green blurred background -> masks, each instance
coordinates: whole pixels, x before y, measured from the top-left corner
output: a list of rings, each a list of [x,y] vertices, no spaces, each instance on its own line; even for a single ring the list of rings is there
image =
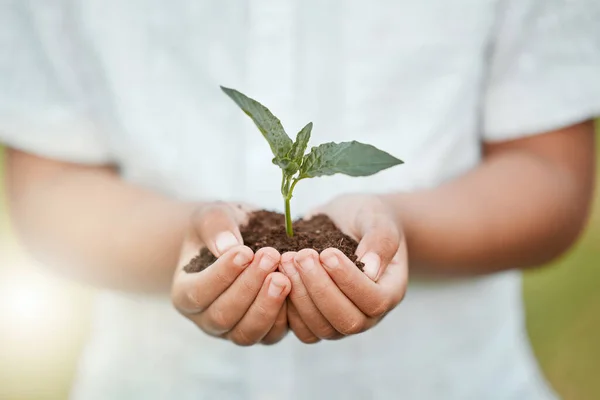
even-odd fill
[[[24,256],[10,232],[3,189],[0,184],[0,400],[41,400],[66,399],[76,366],[77,358],[90,326],[89,315],[93,291],[48,275]],[[599,400],[600,394],[600,196],[596,196],[592,218],[586,233],[570,253],[551,266],[526,273],[524,288],[528,327],[534,350],[548,379],[565,400]],[[2,174],[3,154],[0,148],[0,178]]]

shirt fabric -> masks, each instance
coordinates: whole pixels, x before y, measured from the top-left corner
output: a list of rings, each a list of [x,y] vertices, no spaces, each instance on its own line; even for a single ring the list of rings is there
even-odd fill
[[[184,200],[241,200],[269,209],[282,210],[279,188],[280,172],[270,163],[270,148],[250,121],[219,89],[219,84],[235,88],[267,105],[282,121],[292,137],[306,122],[314,121],[313,142],[360,140],[377,146],[404,160],[405,164],[364,179],[335,176],[303,181],[294,194],[293,209],[297,216],[341,193],[410,191],[437,186],[478,166],[482,141],[500,141],[524,137],[569,125],[600,113],[600,6],[595,0],[382,0],[369,2],[354,0],[153,0],[7,0],[0,11],[0,142],[51,158],[87,164],[118,163],[126,180]],[[92,333],[82,358],[72,396],[74,400],[165,399],[437,399],[555,399],[541,375],[530,350],[524,325],[520,271],[509,271],[480,277],[427,281],[411,279],[406,299],[375,328],[354,337],[307,346],[289,334],[279,345],[244,348],[207,336],[175,312],[168,299],[103,291],[97,296]]]

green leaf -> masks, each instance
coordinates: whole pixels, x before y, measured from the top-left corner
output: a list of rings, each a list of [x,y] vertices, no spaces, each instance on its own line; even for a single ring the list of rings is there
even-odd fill
[[[267,108],[255,100],[248,97],[236,90],[221,86],[222,91],[226,94],[250,117],[266,139],[275,157],[274,163],[278,165],[286,159],[293,143],[290,137],[286,133],[279,119],[274,116]]]
[[[300,171],[300,178],[308,178],[335,174],[339,173],[355,177],[372,175],[380,171],[403,163],[403,162],[388,153],[378,149],[374,146],[354,141],[338,143],[330,142],[312,148],[310,153],[304,156]]]
[[[286,175],[290,176],[296,173],[299,169],[299,164],[293,161],[286,157],[287,158],[280,159],[276,157],[272,159],[272,163],[278,166],[283,170]]]
[[[288,175],[292,175],[296,173],[300,167],[301,164],[309,142],[313,125],[311,121],[303,128],[297,133],[296,139],[291,148],[286,158],[291,161],[289,161],[289,165],[285,170]]]

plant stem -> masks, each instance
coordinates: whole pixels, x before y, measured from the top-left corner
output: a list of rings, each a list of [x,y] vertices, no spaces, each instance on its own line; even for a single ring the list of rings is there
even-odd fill
[[[284,171],[282,171],[282,175],[281,190],[281,194],[285,197],[283,198],[287,197],[287,194],[285,190],[286,188],[287,177]]]
[[[297,183],[302,179],[304,178],[300,177],[297,177],[299,178],[295,178],[291,184],[291,187],[290,187],[288,192],[289,194],[290,199],[292,196],[293,191]]]
[[[290,204],[291,196],[286,196],[285,199],[285,220],[286,230],[287,236],[291,238],[294,235],[293,230],[292,224],[291,213]]]
[[[285,204],[286,231],[289,238],[293,237],[293,231],[290,205],[290,201],[293,196],[293,191],[297,183],[304,178],[298,177],[293,179],[290,177],[285,181],[285,192],[284,196]]]
[[[284,171],[282,176],[281,191],[284,199],[285,205],[285,224],[286,232],[288,237],[293,237],[293,231],[291,215],[290,202],[292,196],[290,188],[291,182],[291,177],[287,176]]]

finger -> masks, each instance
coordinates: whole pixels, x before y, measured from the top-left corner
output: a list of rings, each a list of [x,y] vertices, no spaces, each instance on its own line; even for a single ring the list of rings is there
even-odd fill
[[[359,216],[359,230],[361,239],[356,251],[357,258],[364,263],[364,273],[376,283],[387,266],[397,252],[400,242],[400,234],[397,227],[387,214],[382,214],[374,213],[368,216]]]
[[[309,220],[320,214],[325,214],[325,210],[324,207],[318,207],[312,209],[308,212],[301,218],[304,220]]]
[[[240,321],[251,306],[262,288],[268,275],[278,267],[280,260],[280,255],[274,248],[262,248],[256,253],[252,262],[224,292],[201,314],[194,318],[195,322],[204,329],[212,334],[221,334],[229,331]]]
[[[237,245],[243,244],[243,239],[239,230],[239,225],[247,222],[247,214],[244,208],[233,207],[225,203],[214,203],[201,208],[193,217],[193,226],[201,242],[218,258],[229,249]]]
[[[321,262],[328,274],[345,296],[353,302],[363,313],[372,318],[379,318],[381,317],[399,303],[405,291],[407,279],[402,281],[396,265],[392,265],[394,261],[387,267],[394,270],[385,273],[378,283],[374,282],[357,268],[355,264],[346,257],[339,249],[329,248],[320,253],[320,258]]]
[[[332,325],[319,310],[309,295],[300,275],[299,274],[294,262],[297,253],[291,252],[282,254],[281,265],[283,271],[292,283],[292,287],[289,298],[295,307],[299,315],[302,320],[314,335],[321,339],[329,339],[334,337],[338,334]]]
[[[227,338],[233,342],[241,346],[247,346],[255,344],[259,342],[267,335],[274,325],[280,310],[291,288],[291,284],[288,278],[279,272],[271,273],[265,281],[255,301],[251,306],[238,324],[228,333]]]
[[[194,232],[188,232],[181,248],[178,263],[176,268],[175,273],[176,274],[191,262],[191,260],[199,254],[200,250],[203,246],[196,233]]]
[[[193,274],[189,274],[179,269],[174,278],[172,290],[172,299],[173,303],[178,310],[185,314],[189,314],[200,313],[218,298],[237,278],[253,260],[254,254],[251,249],[245,246],[236,246],[224,254],[212,265],[199,273]]]
[[[319,342],[321,339],[314,334],[303,321],[293,303],[288,299],[287,303],[288,313],[287,317],[289,326],[297,338],[302,342],[306,344],[311,344]]]
[[[229,204],[233,207],[242,212],[238,215],[235,217],[244,219],[247,218],[248,214],[257,210],[256,206],[244,203],[227,203]]]
[[[284,301],[282,307],[280,308],[279,313],[273,325],[270,330],[267,334],[261,341],[261,343],[267,345],[271,345],[276,343],[282,340],[286,335],[288,331],[287,305],[287,301]]]
[[[408,256],[406,242],[402,240],[398,251],[390,263],[388,267],[382,275],[377,283],[381,288],[385,296],[389,296],[393,305],[396,305],[401,302],[406,294],[409,278]]]
[[[333,281],[323,267],[320,262],[318,253],[311,249],[302,249],[294,258],[295,265],[310,297],[318,309],[333,327],[337,331],[345,335],[355,334],[361,332],[367,328],[367,318],[342,292]]]

